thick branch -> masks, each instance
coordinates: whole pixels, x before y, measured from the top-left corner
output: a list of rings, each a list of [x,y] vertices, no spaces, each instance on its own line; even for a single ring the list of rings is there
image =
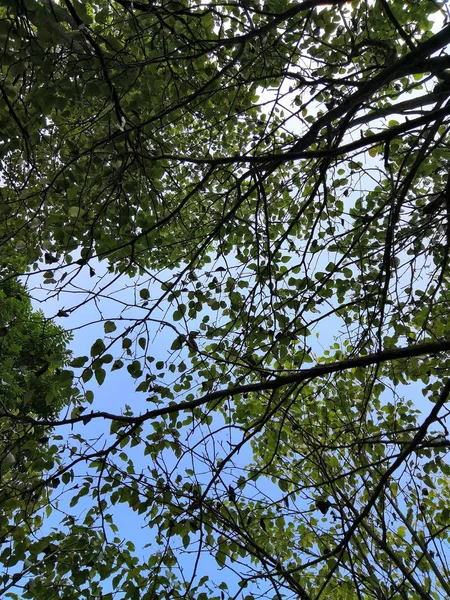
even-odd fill
[[[162,408],[150,411],[138,416],[126,416],[103,412],[93,413],[74,418],[63,419],[58,421],[40,420],[29,417],[14,415],[7,412],[0,413],[0,417],[6,417],[21,422],[27,422],[51,427],[82,422],[87,423],[93,419],[102,418],[130,424],[141,423],[162,416],[185,410],[191,410],[205,405],[211,402],[251,392],[259,392],[279,389],[285,386],[315,379],[323,376],[356,368],[366,367],[392,361],[427,355],[431,355],[450,351],[450,340],[442,340],[400,348],[395,348],[367,355],[312,367],[308,369],[304,369],[287,376],[283,376],[261,382],[236,386],[212,392],[194,400],[174,403]]]

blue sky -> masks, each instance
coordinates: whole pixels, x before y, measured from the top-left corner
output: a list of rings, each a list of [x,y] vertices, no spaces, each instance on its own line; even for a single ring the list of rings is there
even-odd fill
[[[137,294],[142,285],[135,280],[121,279],[119,283],[108,288],[108,295],[89,302],[72,313],[70,309],[84,300],[83,288],[89,290],[92,285],[105,285],[112,276],[101,272],[105,270],[103,265],[93,263],[96,275],[91,277],[87,266],[71,287],[56,296],[47,297],[46,291],[39,288],[39,276],[29,277],[28,284],[35,307],[44,311],[45,315],[67,329],[73,329],[73,339],[70,345],[74,356],[89,355],[90,346],[99,338],[105,338],[104,321],[114,320],[119,328],[111,336],[119,334],[136,318],[141,318],[144,309],[132,307],[143,303]],[[99,386],[93,378],[84,386],[94,392],[94,401],[92,405],[88,405],[84,414],[88,414],[91,410],[122,414],[127,403],[136,416],[154,407],[145,400],[149,394],[135,391],[137,383],[125,369],[110,372],[107,365],[107,375],[103,384]],[[134,542],[139,558],[146,558],[156,547],[144,548],[146,544],[153,543],[153,532],[145,526],[144,519],[126,505],[118,503],[110,508],[115,523],[119,529],[118,535]],[[54,432],[66,438],[79,432],[87,440],[91,440],[97,447],[101,447],[111,439],[109,433],[110,421],[96,419],[85,425],[60,427]],[[46,519],[43,532],[52,527],[59,528],[59,522],[64,513],[83,515],[91,505],[92,501],[87,495],[73,508],[69,507],[72,483],[64,488],[59,487],[57,491],[60,512],[55,511]],[[150,329],[148,352],[154,357],[154,363],[166,360],[176,334],[170,327],[161,327],[154,323],[154,329]],[[202,556],[200,574],[216,575],[220,582],[225,577],[231,585],[237,585],[238,578],[230,572],[224,576],[213,557]],[[134,448],[125,447],[125,452],[134,462],[136,472],[147,469],[151,459],[142,455],[142,446]],[[180,556],[180,564],[188,573],[195,566],[195,552],[198,545],[198,536],[191,535],[192,542],[191,555]],[[226,435],[218,433],[208,444],[209,452],[226,454],[226,448],[220,450],[221,446],[228,441]],[[176,467],[176,458],[167,451],[163,457],[168,470]],[[237,460],[244,465],[250,458],[248,450],[244,450]],[[188,455],[176,468],[181,471],[191,466]],[[191,435],[190,443],[195,444],[196,437],[201,442],[201,432],[200,428]],[[75,473],[80,476],[86,472],[84,463],[76,466]],[[69,317],[56,317],[61,308],[69,312]],[[163,318],[169,318],[163,305],[158,314]],[[114,356],[120,349],[120,339],[111,351]],[[121,311],[123,320],[115,320]],[[220,430],[221,426],[217,416],[215,421]],[[175,376],[167,372],[168,381]],[[201,480],[201,473],[197,472],[196,479]],[[147,433],[151,432],[151,427],[146,426]],[[205,475],[203,486],[208,482]],[[226,470],[222,478],[227,479]]]

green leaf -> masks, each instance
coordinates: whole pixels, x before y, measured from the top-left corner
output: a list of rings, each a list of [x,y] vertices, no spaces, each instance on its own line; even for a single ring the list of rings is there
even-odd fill
[[[77,187],[72,187],[67,190],[67,199],[70,201],[68,202],[72,202],[77,199],[79,191]]]
[[[93,373],[92,369],[88,368],[84,370],[82,374],[82,379],[84,383],[86,383],[92,378],[93,374]]]
[[[97,368],[94,373],[95,377],[96,380],[99,385],[102,385],[105,379],[106,373],[106,371],[102,368]]]
[[[81,356],[74,359],[69,363],[71,367],[78,368],[82,367],[89,359],[87,356]]]
[[[174,340],[171,346],[171,350],[174,351],[181,349],[183,347],[183,343],[185,340],[184,336],[180,335]]]
[[[141,365],[140,361],[136,360],[134,360],[131,364],[127,366],[127,369],[130,374],[133,378],[137,378],[141,376],[142,374]]]
[[[104,324],[104,332],[107,334],[115,331],[117,327],[116,326],[112,321],[106,321]]]
[[[122,346],[124,349],[128,349],[130,348],[132,344],[132,340],[129,338],[125,337],[122,341]]]
[[[220,550],[216,552],[215,557],[216,562],[220,568],[223,568],[225,566],[226,560],[226,554]]]
[[[97,339],[91,347],[91,352],[90,350],[91,357],[97,356],[101,354],[105,351],[105,345],[102,339]]]
[[[178,321],[182,319],[186,313],[187,308],[186,305],[180,304],[175,312],[174,311],[173,317],[174,321]]]
[[[66,472],[62,474],[62,480],[65,485],[69,484],[72,480],[72,478],[73,474],[70,472]]]

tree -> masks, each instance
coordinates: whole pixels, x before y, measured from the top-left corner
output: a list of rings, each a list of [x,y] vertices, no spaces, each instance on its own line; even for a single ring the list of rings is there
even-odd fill
[[[450,25],[439,2],[280,0],[227,2],[24,0],[7,2],[0,8],[3,74],[0,104],[3,220],[2,255],[18,255],[31,285],[46,287],[51,298],[61,298],[60,318],[84,314],[86,325],[103,328],[96,341],[70,364],[86,395],[67,417],[7,413],[10,422],[54,430],[53,459],[39,485],[47,495],[47,509],[60,511],[61,523],[53,529],[33,525],[33,543],[26,547],[27,523],[19,523],[11,549],[1,555],[6,569],[3,591],[13,598],[227,598],[376,599],[429,599],[448,597],[449,494],[448,431],[450,185],[449,170]],[[124,371],[137,390],[119,409],[99,410],[92,387],[106,385]],[[142,519],[151,546],[141,550],[121,537],[116,507],[124,506]]]
[[[2,416],[0,422],[0,479],[1,483],[0,502],[1,511],[0,524],[0,543],[7,544],[0,556],[2,567],[2,582],[7,590],[15,581],[9,570],[24,559],[26,549],[33,546],[26,538],[40,527],[42,522],[41,510],[48,505],[49,496],[42,481],[59,460],[55,455],[56,446],[48,444],[50,429],[39,427],[38,418],[57,419],[61,410],[77,402],[77,391],[72,384],[72,373],[64,368],[71,357],[67,347],[71,335],[44,317],[41,311],[33,311],[29,295],[24,285],[15,279],[5,277],[0,286],[0,411]]]
[[[73,397],[74,391],[71,385],[72,380],[70,371],[63,369],[70,359],[70,353],[66,348],[71,336],[64,330],[45,318],[42,311],[33,311],[30,299],[24,286],[16,280],[5,278],[0,289],[0,320],[1,350],[0,379],[3,410],[16,410],[23,414],[32,414],[43,417],[55,416]]]

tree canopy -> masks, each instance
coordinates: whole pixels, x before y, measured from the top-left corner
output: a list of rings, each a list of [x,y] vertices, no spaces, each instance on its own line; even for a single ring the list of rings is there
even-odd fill
[[[434,0],[303,0],[194,1],[190,0],[5,0],[0,8],[0,215],[1,384],[10,386],[1,407],[1,433],[31,427],[30,451],[39,463],[35,470],[4,465],[1,484],[15,477],[1,497],[0,595],[11,599],[236,600],[437,600],[450,597],[450,484],[448,403],[450,391],[450,56],[450,25],[445,3]],[[47,315],[14,325],[23,296],[20,277]],[[48,318],[56,318],[77,336],[76,352],[67,366],[66,337]],[[36,340],[35,330],[48,327],[50,343]]]
[[[5,278],[0,285],[0,409],[2,416],[0,423],[0,479],[1,483],[0,500],[0,541],[3,546],[0,561],[5,574],[1,576],[3,585],[9,581],[9,568],[24,559],[28,535],[42,526],[42,511],[48,504],[49,496],[46,486],[41,484],[49,469],[59,462],[59,458],[55,453],[56,447],[50,443],[49,427],[40,427],[39,419],[57,418],[60,411],[72,403],[77,402],[78,394],[72,383],[73,377],[65,367],[70,358],[70,353],[66,348],[70,338],[69,334],[44,317],[41,311],[33,311],[27,289],[18,280]]]
[[[5,409],[43,417],[54,416],[74,398],[71,373],[63,369],[70,357],[69,352],[65,349],[71,337],[64,330],[45,318],[42,311],[32,311],[30,299],[24,286],[14,279],[5,278],[0,288],[0,342],[1,346],[0,385],[1,402]]]

